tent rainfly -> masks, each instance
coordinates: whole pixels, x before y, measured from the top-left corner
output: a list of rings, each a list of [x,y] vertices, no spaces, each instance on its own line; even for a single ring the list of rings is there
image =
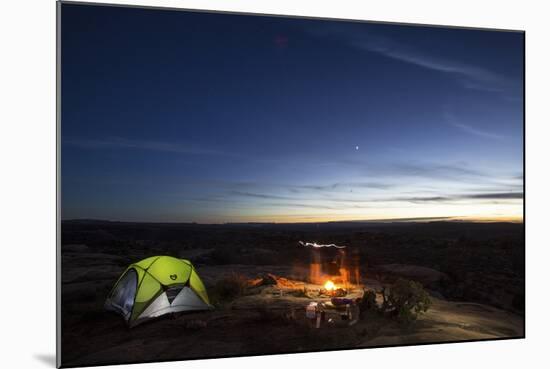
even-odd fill
[[[144,321],[169,313],[187,311],[208,310],[212,309],[205,288],[194,267],[189,261],[168,256],[153,256],[130,265],[120,277],[111,291],[105,303],[105,308],[118,313],[122,315],[129,326],[132,327]]]

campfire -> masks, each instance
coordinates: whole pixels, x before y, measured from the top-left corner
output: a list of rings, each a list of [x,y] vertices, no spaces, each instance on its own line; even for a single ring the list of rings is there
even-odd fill
[[[321,285],[320,293],[329,296],[345,296],[345,291],[356,286],[361,284],[361,280],[359,270],[359,253],[357,249],[342,245],[330,244],[321,244],[314,242],[307,242],[299,241],[300,246],[309,248],[311,253],[308,279],[310,283]]]
[[[336,288],[335,284],[330,280],[328,280],[324,285],[325,290],[331,292],[329,291],[334,291]]]
[[[347,295],[348,291],[342,287],[338,287],[332,280],[327,280],[319,291],[319,295],[321,296],[323,295],[333,297],[342,297]]]

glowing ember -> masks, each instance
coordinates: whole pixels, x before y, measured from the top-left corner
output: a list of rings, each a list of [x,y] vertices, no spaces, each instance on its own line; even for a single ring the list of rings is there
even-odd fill
[[[332,291],[336,288],[333,282],[329,280],[324,284],[324,288],[328,291]]]

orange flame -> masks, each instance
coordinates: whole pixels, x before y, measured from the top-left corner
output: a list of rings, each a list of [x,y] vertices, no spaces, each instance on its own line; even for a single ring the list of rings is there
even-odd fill
[[[330,280],[328,280],[324,285],[325,290],[330,291],[336,290],[335,289],[336,287],[334,283]]]
[[[321,264],[319,263],[312,263],[310,266],[310,274],[309,278],[310,282],[315,283],[322,283],[321,280]]]

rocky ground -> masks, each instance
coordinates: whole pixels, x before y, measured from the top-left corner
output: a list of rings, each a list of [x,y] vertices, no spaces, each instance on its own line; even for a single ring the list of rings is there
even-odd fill
[[[297,272],[294,266],[266,265],[259,266],[230,264],[224,265],[204,265],[198,268],[199,274],[210,290],[221,277],[237,273],[253,280],[259,275],[271,274],[287,277],[285,284],[258,286],[245,295],[230,302],[218,304],[214,311],[168,316],[128,329],[120,316],[103,310],[104,300],[113,284],[128,264],[128,260],[139,260],[137,255],[113,255],[94,251],[83,245],[64,246],[62,265],[62,361],[64,366],[74,366],[185,359],[325,350],[344,348],[364,347],[501,338],[523,337],[523,316],[481,304],[446,300],[435,292],[432,296],[432,307],[411,326],[405,327],[390,319],[374,314],[364,316],[355,324],[326,324],[316,330],[305,317],[305,308],[311,301],[328,300],[315,294],[315,286],[291,279]],[[409,276],[413,274],[428,280],[438,277],[437,271],[406,265],[387,265],[379,268],[378,273]],[[377,289],[378,280],[364,279],[365,288]],[[193,255],[178,255],[192,259],[207,251],[189,250]],[[359,297],[360,289],[354,292]]]

